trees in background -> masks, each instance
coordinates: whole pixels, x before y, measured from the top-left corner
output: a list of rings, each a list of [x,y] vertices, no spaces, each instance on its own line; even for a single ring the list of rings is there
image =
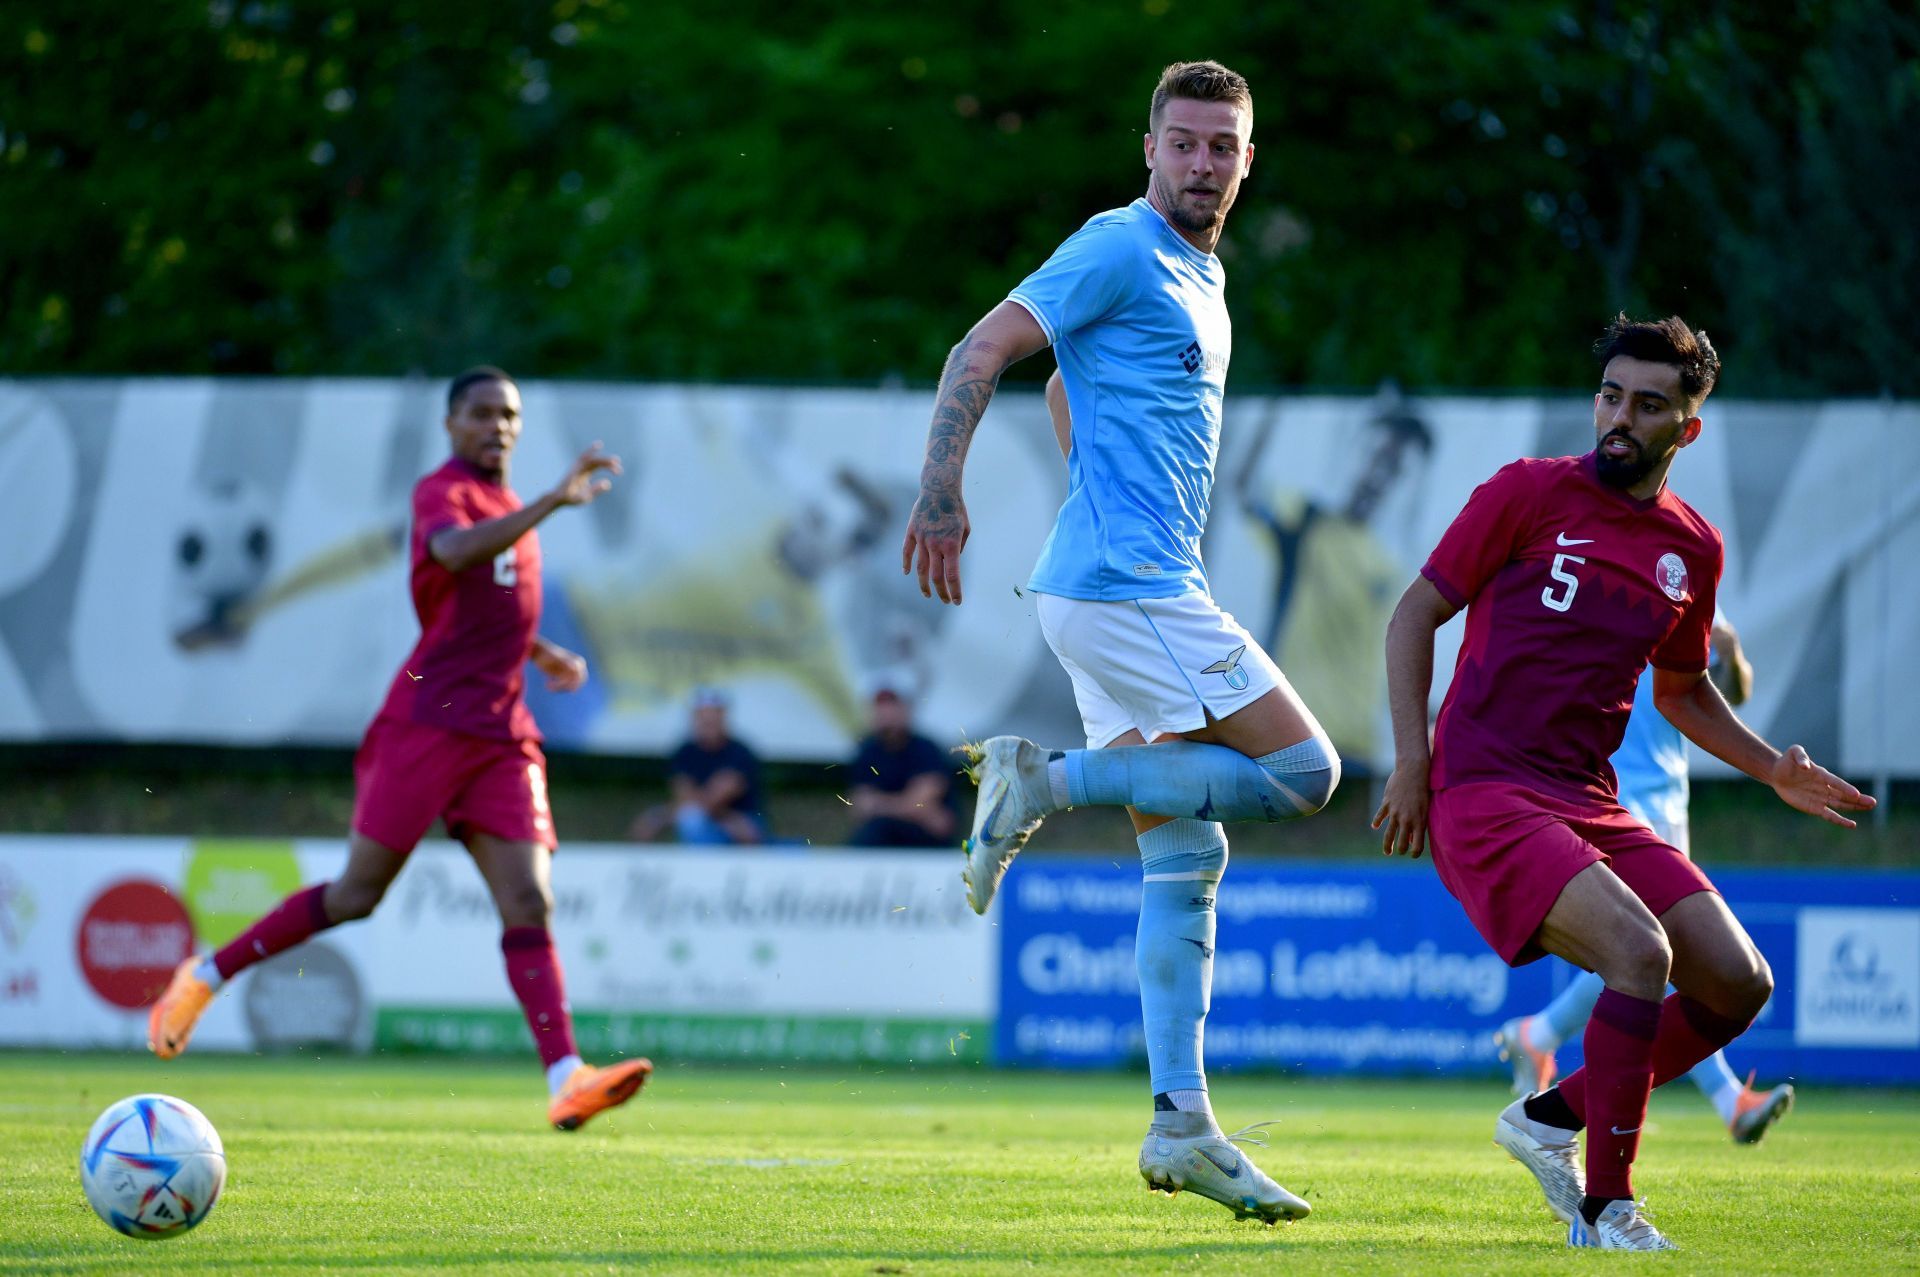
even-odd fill
[[[1611,309],[1681,311],[1723,345],[1732,394],[1920,392],[1920,188],[1920,32],[1910,6],[1862,0],[1793,7],[1662,3],[1189,3],[927,6],[742,2],[718,10],[618,0],[475,6],[428,0],[123,5],[35,0],[0,39],[0,158],[0,361],[15,372],[443,373],[484,358],[537,374],[659,379],[931,380],[952,341],[1083,218],[1139,194],[1146,97],[1161,64],[1178,56],[1220,56],[1255,84],[1257,164],[1220,251],[1230,261],[1237,383],[1515,387],[1585,383],[1585,348]]]

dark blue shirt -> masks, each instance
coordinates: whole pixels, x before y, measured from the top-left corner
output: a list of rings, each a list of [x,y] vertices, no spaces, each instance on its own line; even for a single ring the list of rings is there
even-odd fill
[[[928,738],[912,733],[898,750],[889,748],[876,736],[869,736],[861,742],[852,764],[851,786],[870,786],[887,793],[903,792],[915,777],[932,772],[950,779],[957,766],[954,759]],[[950,783],[944,800],[951,806],[953,798],[953,788]]]
[[[730,738],[718,750],[705,750],[689,739],[670,758],[670,775],[685,775],[696,784],[703,785],[719,772],[731,769],[739,772],[745,780],[745,793],[734,805],[734,810],[757,815],[762,809],[760,763],[753,751],[739,741]]]

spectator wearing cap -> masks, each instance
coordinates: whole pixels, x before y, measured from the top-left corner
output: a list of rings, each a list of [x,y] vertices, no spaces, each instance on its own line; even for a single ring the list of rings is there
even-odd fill
[[[645,842],[659,837],[670,824],[682,843],[707,845],[758,844],[766,841],[768,834],[762,805],[760,760],[749,747],[730,735],[726,695],[716,689],[699,689],[692,699],[690,738],[668,760],[672,799],[670,806],[653,808],[635,819],[631,836]]]
[[[954,761],[930,739],[913,732],[911,707],[895,688],[881,687],[873,697],[871,709],[872,733],[861,742],[852,763],[852,787],[849,796],[857,824],[849,840],[855,846],[902,847],[948,847],[955,843],[958,825],[953,792]]]

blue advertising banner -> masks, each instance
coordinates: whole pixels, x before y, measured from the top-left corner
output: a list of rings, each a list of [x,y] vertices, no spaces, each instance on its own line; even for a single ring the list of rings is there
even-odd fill
[[[1492,1074],[1500,1069],[1491,1036],[1504,1019],[1537,1011],[1574,973],[1552,958],[1512,971],[1487,948],[1427,865],[1243,864],[1232,866],[1218,895],[1219,931],[1205,1053],[1208,1067],[1282,1069],[1317,1073]],[[1736,1066],[1773,1079],[1920,1083],[1920,873],[1826,873],[1726,870],[1715,878],[1774,968],[1777,993],[1758,1023],[1734,1049]],[[1138,868],[1061,857],[1021,859],[1002,890],[1000,1004],[995,1053],[1002,1062],[1059,1068],[1110,1067],[1144,1060],[1133,949],[1140,890]],[[1561,1055],[1566,1068],[1578,1060],[1575,1043]]]

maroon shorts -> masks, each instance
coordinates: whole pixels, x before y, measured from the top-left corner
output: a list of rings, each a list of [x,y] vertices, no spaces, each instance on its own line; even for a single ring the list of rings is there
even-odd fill
[[[544,756],[536,740],[498,740],[461,734],[399,720],[379,718],[370,727],[355,760],[356,798],[352,830],[390,849],[409,853],[438,818],[443,818],[449,834],[462,841],[475,832],[514,842],[534,842],[552,849],[557,845],[547,792]]]
[[[1519,784],[1480,781],[1436,790],[1432,796],[1429,823],[1433,860],[1445,887],[1462,904],[1478,932],[1509,965],[1519,966],[1545,955],[1535,938],[1547,915],[1570,880],[1593,863],[1605,863],[1657,918],[1686,896],[1715,888],[1686,855],[1664,842],[1617,803],[1569,800],[1542,794]]]

